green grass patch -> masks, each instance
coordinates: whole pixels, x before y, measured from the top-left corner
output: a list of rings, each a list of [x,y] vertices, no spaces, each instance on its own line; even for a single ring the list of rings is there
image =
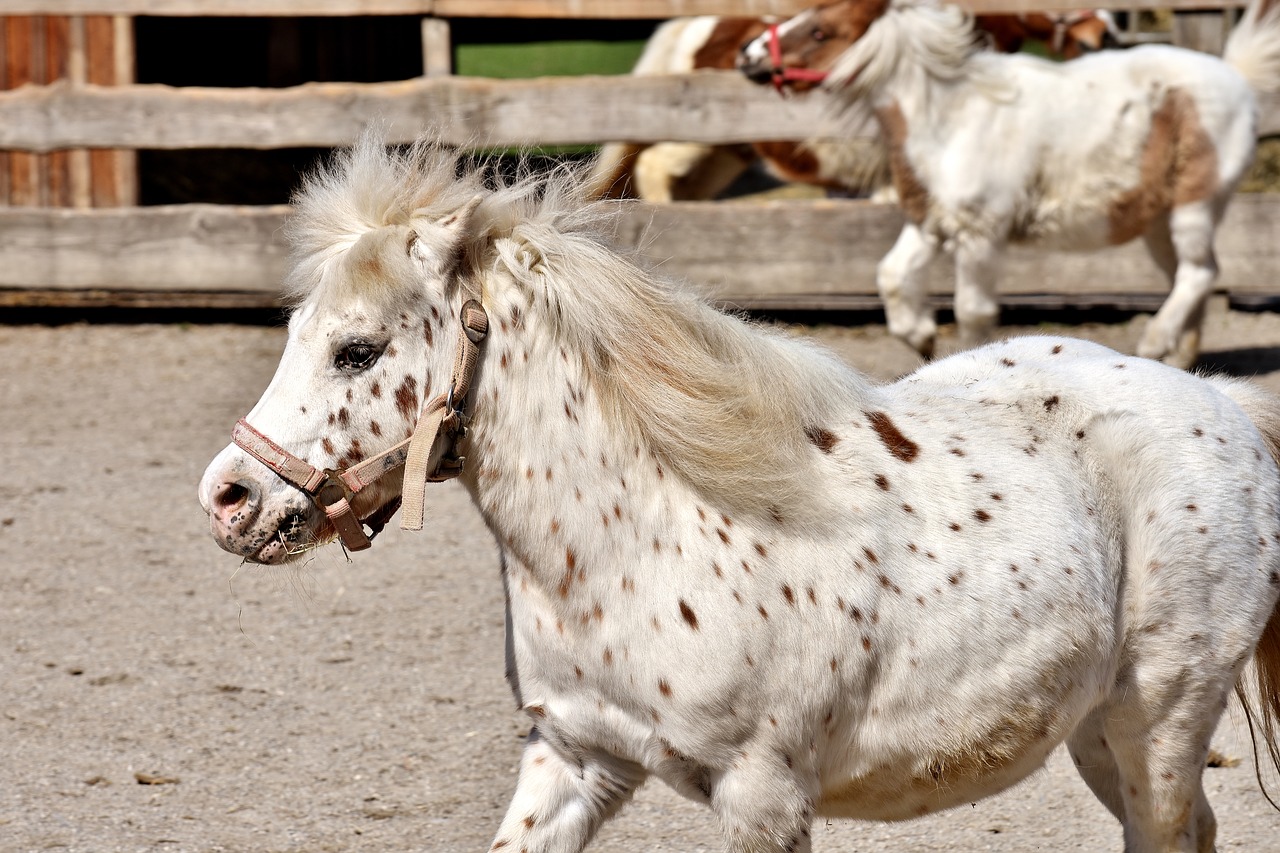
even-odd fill
[[[459,44],[455,50],[456,75],[511,79],[548,76],[609,75],[629,73],[644,47],[644,41],[615,41],[570,40],[511,44]]]

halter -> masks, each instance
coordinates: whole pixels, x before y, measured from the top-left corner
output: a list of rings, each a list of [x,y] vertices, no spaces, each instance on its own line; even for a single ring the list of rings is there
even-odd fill
[[[308,495],[334,526],[344,546],[351,551],[366,550],[397,509],[403,508],[401,529],[418,530],[423,526],[426,482],[441,482],[461,475],[466,457],[456,455],[456,445],[466,434],[466,402],[480,347],[488,331],[488,317],[478,299],[467,299],[460,310],[462,328],[449,390],[425,403],[411,436],[386,450],[344,469],[320,469],[286,450],[241,418],[232,430],[232,441],[291,485]],[[350,502],[363,489],[399,467],[405,468],[401,495],[363,520],[354,515]],[[441,436],[448,442],[434,469],[427,471],[432,451]],[[364,525],[368,524],[372,532],[366,535]]]
[[[785,67],[782,63],[782,54],[777,24],[773,24],[768,27],[768,46],[771,65],[771,75],[773,86],[778,92],[782,92],[786,83],[803,82],[820,83],[828,77],[827,72],[804,68]]]

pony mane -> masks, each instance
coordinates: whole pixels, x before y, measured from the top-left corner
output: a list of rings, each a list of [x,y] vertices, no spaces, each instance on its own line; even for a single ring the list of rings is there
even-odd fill
[[[839,56],[825,85],[848,101],[858,101],[904,73],[914,73],[938,81],[970,80],[991,94],[1006,93],[1009,86],[988,70],[982,39],[975,30],[973,15],[961,7],[932,0],[892,0],[886,12],[871,25],[863,36]]]
[[[458,153],[425,139],[404,150],[390,150],[369,136],[308,179],[295,202],[295,220],[289,231],[296,260],[290,284],[294,298],[311,296],[323,278],[323,269],[370,229],[404,223],[425,209],[443,215],[482,195],[457,275],[471,278],[490,299],[513,287],[531,297],[527,327],[548,327],[565,352],[580,359],[611,425],[654,454],[666,470],[679,474],[713,506],[741,515],[814,520],[814,434],[837,428],[863,405],[869,385],[830,353],[790,336],[719,312],[686,286],[659,275],[612,245],[610,224],[617,204],[586,201],[582,171],[565,168],[540,176],[525,168],[514,179],[501,177],[474,164],[460,168]]]

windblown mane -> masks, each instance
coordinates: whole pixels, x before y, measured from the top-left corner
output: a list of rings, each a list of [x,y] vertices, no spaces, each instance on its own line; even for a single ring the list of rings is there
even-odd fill
[[[839,417],[855,417],[868,392],[864,380],[830,354],[788,336],[720,313],[688,288],[652,272],[611,246],[608,225],[616,206],[584,200],[581,173],[571,170],[503,179],[472,165],[459,170],[459,154],[427,140],[397,152],[367,137],[308,180],[295,201],[295,220],[289,231],[296,260],[289,284],[294,297],[307,298],[323,277],[321,269],[372,228],[408,222],[413,215],[444,215],[481,193],[483,199],[473,216],[474,232],[458,274],[474,278],[488,296],[515,287],[533,295],[527,325],[546,324],[566,351],[581,358],[611,423],[624,430],[719,507],[741,514],[813,518],[814,437]]]
[[[842,53],[833,67],[826,86],[848,101],[858,101],[899,75],[915,74],[941,81],[967,79],[993,94],[1007,92],[1009,87],[989,69],[991,54],[982,50],[982,40],[974,28],[973,15],[960,7],[931,0],[892,0],[886,12],[871,25],[863,36]]]

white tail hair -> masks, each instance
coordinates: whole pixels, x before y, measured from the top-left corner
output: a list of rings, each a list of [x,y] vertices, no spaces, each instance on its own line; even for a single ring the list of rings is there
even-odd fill
[[[1226,43],[1223,59],[1245,78],[1256,92],[1267,93],[1280,90],[1280,4],[1269,0],[1252,0],[1240,21],[1230,34]]]

